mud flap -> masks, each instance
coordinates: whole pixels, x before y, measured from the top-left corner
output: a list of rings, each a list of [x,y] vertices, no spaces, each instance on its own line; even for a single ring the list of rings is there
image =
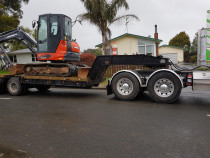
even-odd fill
[[[110,82],[108,79],[108,83],[106,87],[107,91],[107,95],[109,95],[113,94],[113,93]]]

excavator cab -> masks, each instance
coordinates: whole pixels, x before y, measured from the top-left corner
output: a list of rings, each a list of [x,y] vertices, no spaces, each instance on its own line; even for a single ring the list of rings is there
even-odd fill
[[[38,24],[37,47],[37,59],[40,61],[62,62],[78,62],[80,59],[80,48],[78,44],[74,41],[72,39],[72,19],[62,14],[45,14],[39,16]]]

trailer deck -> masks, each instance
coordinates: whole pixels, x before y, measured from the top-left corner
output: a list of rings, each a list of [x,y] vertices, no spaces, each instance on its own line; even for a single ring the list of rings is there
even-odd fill
[[[18,64],[10,70],[10,75],[1,75],[0,78],[0,83],[2,83],[10,78],[15,77],[19,78],[21,83],[26,84],[36,84],[53,85],[60,86],[81,87],[81,88],[93,86],[98,86],[100,82],[101,82],[106,71],[109,66],[114,65],[142,65],[150,67],[165,67],[170,64],[169,63],[167,58],[157,57],[142,55],[123,55],[119,56],[98,56],[95,60],[91,68],[89,67],[81,67],[78,72],[78,75],[69,77],[65,77],[45,76],[32,76],[24,74],[24,64]]]

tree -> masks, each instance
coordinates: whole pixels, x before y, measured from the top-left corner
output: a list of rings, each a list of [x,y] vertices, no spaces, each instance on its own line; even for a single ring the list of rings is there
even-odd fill
[[[135,15],[131,14],[124,15],[122,16],[117,16],[118,11],[122,8],[125,8],[127,11],[129,8],[129,6],[126,0],[81,0],[81,1],[84,5],[84,6],[87,11],[86,13],[79,15],[80,21],[85,20],[91,23],[92,24],[97,26],[102,36],[103,46],[103,50],[105,55],[107,55],[107,49],[112,50],[112,48],[109,40],[111,37],[111,31],[109,27],[114,23],[117,22],[130,18],[138,20],[140,19]]]
[[[0,29],[0,33],[6,31],[16,28],[19,25],[20,21],[19,19],[21,19],[23,13],[21,9],[23,3],[27,4],[30,1],[28,0],[0,0],[0,22],[1,26]]]
[[[187,52],[188,50],[189,52],[191,43],[190,40],[189,35],[187,35],[184,31],[182,32],[181,32],[174,37],[170,40],[169,45],[174,46],[180,47],[186,49]]]
[[[174,37],[169,41],[169,45],[174,46],[181,47],[179,48],[184,48],[184,60],[185,62],[189,62],[190,54],[190,47],[191,43],[190,40],[189,35],[187,35],[184,31],[182,32],[181,32]]]
[[[83,53],[90,53],[96,56],[102,55],[102,51],[99,49],[87,49],[86,51],[85,49]]]
[[[199,32],[195,33],[195,36],[192,43],[190,53],[194,53],[192,54],[197,55],[198,45],[198,33]]]
[[[185,52],[185,61],[188,61],[192,63],[196,63],[197,61],[197,56],[198,42],[198,33],[195,33],[195,36],[191,45],[190,51],[189,52]]]

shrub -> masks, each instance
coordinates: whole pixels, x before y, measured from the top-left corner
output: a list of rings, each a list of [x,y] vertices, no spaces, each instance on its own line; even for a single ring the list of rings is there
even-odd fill
[[[210,71],[210,68],[206,67],[201,67],[196,70],[203,71]]]
[[[93,62],[94,63],[96,56],[92,54],[88,53],[82,53],[80,56],[80,62],[89,66],[92,66]]]
[[[191,56],[189,60],[190,60],[191,63],[196,63],[197,61],[197,56],[195,55],[193,56]]]

